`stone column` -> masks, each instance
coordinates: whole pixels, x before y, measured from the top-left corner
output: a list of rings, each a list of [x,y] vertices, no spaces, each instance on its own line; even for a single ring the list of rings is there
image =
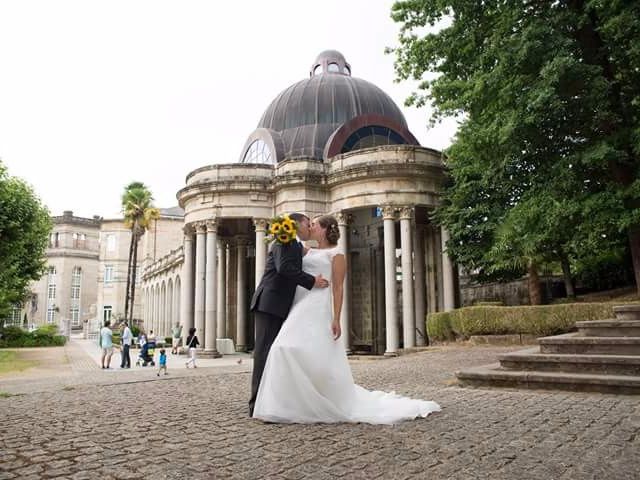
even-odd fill
[[[425,231],[426,257],[427,283],[427,292],[428,296],[427,301],[427,305],[428,313],[434,313],[438,311],[437,290],[437,263],[436,259],[437,251],[435,243],[435,237],[433,229],[431,226],[426,226]]]
[[[400,211],[401,250],[402,280],[403,344],[403,348],[410,348],[415,347],[415,321],[414,298],[413,263],[411,242],[412,238],[411,224],[413,212],[413,207],[403,207]]]
[[[398,327],[397,320],[397,296],[396,273],[396,257],[395,252],[396,248],[395,233],[395,214],[396,208],[391,206],[382,206],[384,233],[385,280],[385,309],[386,331],[386,356],[396,356],[399,343]]]
[[[263,275],[266,262],[266,247],[264,240],[266,235],[267,219],[259,219],[254,219],[255,233],[255,286],[257,287]]]
[[[226,327],[226,265],[226,244],[223,242],[218,242],[219,244],[218,274],[217,285],[218,289],[217,296],[217,338],[227,338]]]
[[[415,275],[414,282],[415,308],[416,346],[424,346],[426,343],[426,336],[425,327],[426,323],[425,300],[426,287],[425,278],[425,266],[424,243],[424,231],[421,226],[416,225],[414,231],[414,269]]]
[[[183,345],[185,345],[186,336],[188,335],[188,331],[194,324],[194,314],[193,277],[194,273],[193,264],[193,231],[191,225],[186,225],[183,229],[184,233],[184,257],[181,276],[181,304],[180,321],[183,328]],[[148,318],[151,318],[152,295],[153,289],[151,289],[147,302],[149,309]]]
[[[246,291],[246,242],[242,239],[238,241],[236,252],[237,252],[237,279],[236,298],[237,332],[236,341],[237,343],[236,350],[242,352],[247,352],[247,346],[246,334],[247,324]]]
[[[441,230],[442,258],[443,272],[443,302],[444,311],[449,311],[455,309],[455,294],[454,273],[453,264],[446,250],[446,244],[450,237],[448,231],[442,227]]]
[[[227,299],[226,306],[227,310],[226,315],[226,329],[228,336],[234,338],[237,345],[237,339],[235,335],[237,331],[237,316],[236,314],[237,296],[236,292],[237,288],[237,257],[236,252],[237,248],[234,240],[228,243],[227,260],[227,272],[226,281]]]
[[[206,252],[205,246],[206,242],[206,226],[204,222],[201,222],[196,225],[196,245],[195,288],[195,306],[194,321],[196,330],[196,334],[201,342],[204,340],[205,331],[205,286]],[[201,344],[199,348],[204,348]]]
[[[215,219],[206,221],[207,236],[206,234],[206,269],[205,292],[205,321],[204,344],[204,355],[213,358],[220,358],[222,355],[217,351],[216,336],[217,294],[216,276],[217,274],[217,224]]]
[[[336,215],[340,236],[338,244],[340,251],[344,253],[347,266],[344,279],[343,298],[340,320],[342,334],[341,339],[344,348],[347,354],[351,353],[350,344],[350,327],[351,307],[350,296],[351,298],[349,271],[350,273],[349,262],[349,244],[348,240],[349,230],[348,225],[350,221],[350,215],[346,213],[341,212]]]

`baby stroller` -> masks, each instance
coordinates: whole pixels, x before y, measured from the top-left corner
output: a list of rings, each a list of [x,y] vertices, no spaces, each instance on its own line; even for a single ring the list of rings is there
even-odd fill
[[[156,346],[154,342],[147,342],[142,345],[136,364],[138,366],[142,365],[143,367],[148,365],[155,366],[154,356],[155,350],[155,346]]]

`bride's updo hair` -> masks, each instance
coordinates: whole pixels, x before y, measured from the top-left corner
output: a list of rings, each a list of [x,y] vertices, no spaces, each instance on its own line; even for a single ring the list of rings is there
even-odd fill
[[[323,215],[315,219],[322,228],[326,229],[325,234],[327,241],[332,245],[337,245],[340,234],[337,221],[335,217],[331,215]]]

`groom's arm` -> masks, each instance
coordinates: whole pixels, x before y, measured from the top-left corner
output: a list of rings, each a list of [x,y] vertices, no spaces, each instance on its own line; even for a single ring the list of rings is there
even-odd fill
[[[301,270],[300,252],[290,245],[284,245],[278,244],[273,246],[272,253],[275,267],[278,274],[282,275],[309,290],[313,289],[315,282],[315,277]]]

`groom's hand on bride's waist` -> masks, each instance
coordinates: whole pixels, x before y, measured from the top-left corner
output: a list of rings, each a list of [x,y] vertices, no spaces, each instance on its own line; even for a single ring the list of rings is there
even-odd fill
[[[314,287],[321,288],[325,288],[329,286],[329,283],[327,279],[323,278],[322,274],[315,276],[315,280]]]

